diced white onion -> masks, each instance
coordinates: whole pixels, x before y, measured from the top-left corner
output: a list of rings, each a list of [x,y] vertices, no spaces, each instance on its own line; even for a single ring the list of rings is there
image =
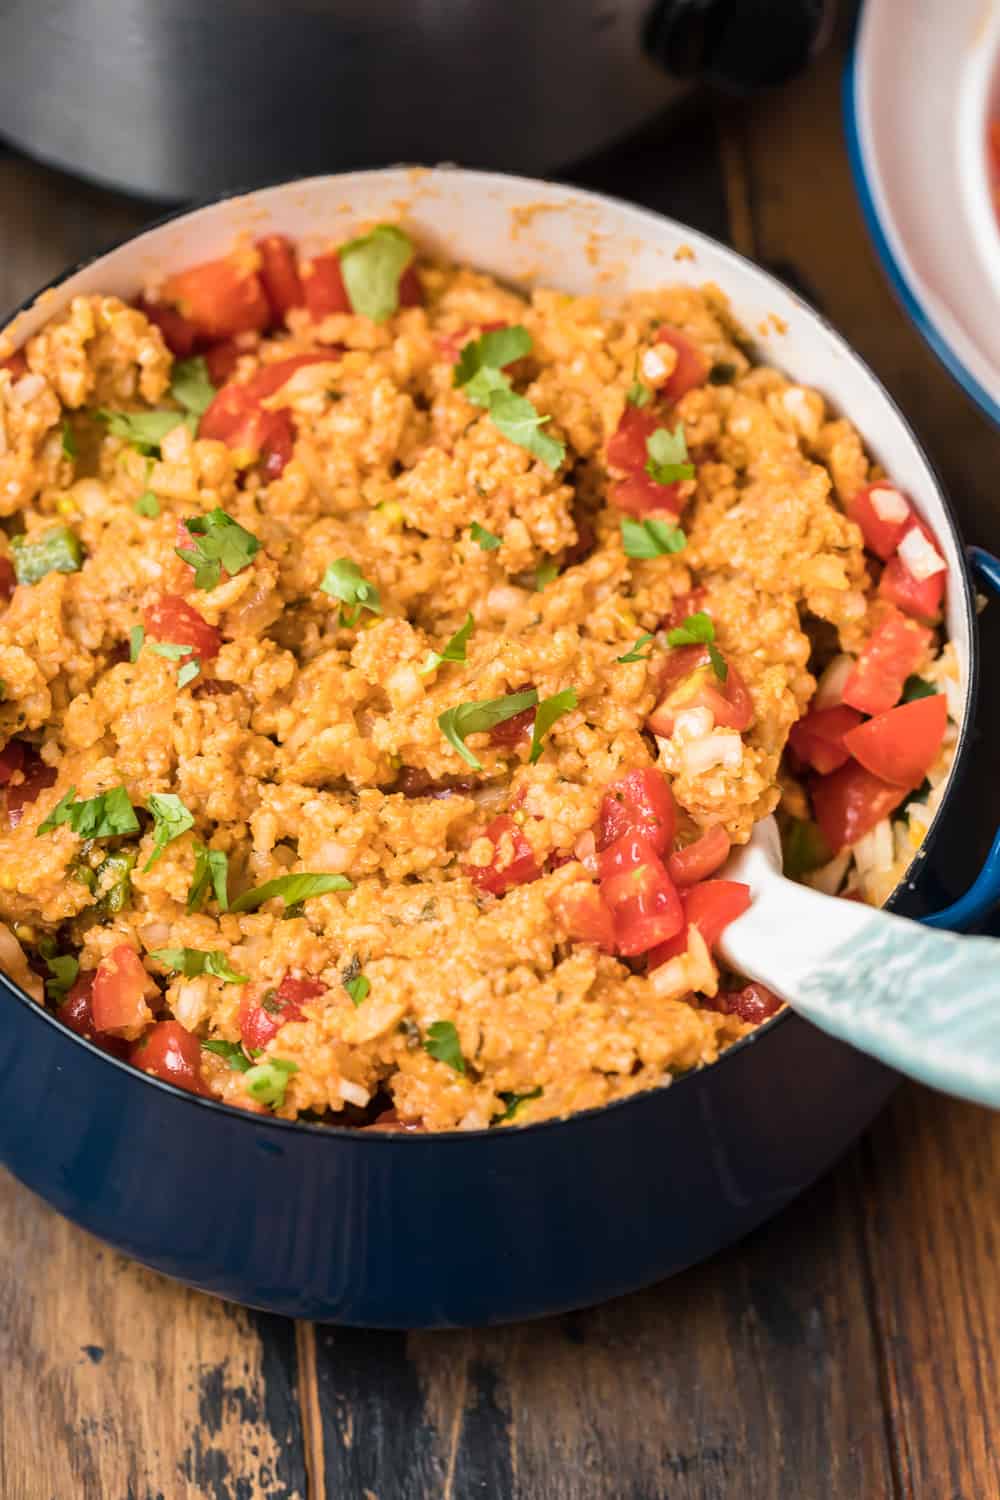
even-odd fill
[[[361,1086],[346,1079],[340,1079],[340,1092],[344,1101],[359,1107],[366,1106],[370,1098],[369,1092]]]
[[[962,693],[959,683],[953,678],[946,676],[941,679],[941,683],[947,702],[947,710],[949,718],[957,724],[961,722],[963,707],[963,700]]]
[[[808,874],[804,878],[805,883],[824,894],[834,895],[838,893],[852,856],[850,850],[844,850],[826,864]]]
[[[918,528],[914,526],[903,538],[898,547],[898,553],[906,568],[916,580],[924,581],[946,569],[946,562]]]
[[[679,710],[674,717],[673,732],[672,737],[679,741],[700,741],[714,729],[714,715],[709,707],[693,707]]]
[[[870,491],[870,498],[873,509],[880,520],[889,523],[901,523],[908,519],[910,512],[910,507],[904,496],[896,488],[880,486]]]
[[[188,1031],[194,1031],[207,1016],[209,1000],[208,993],[208,982],[202,977],[180,986],[175,993],[173,1000],[173,1009],[175,1017]]]
[[[46,383],[43,376],[34,373],[30,373],[20,378],[11,388],[10,396],[14,404],[25,405],[42,392]]]
[[[691,775],[697,775],[716,766],[721,766],[728,770],[738,770],[742,763],[743,747],[740,735],[734,731],[719,730],[684,745],[682,755],[685,771]]]
[[[854,666],[854,659],[845,654],[839,654],[832,659],[819,678],[817,689],[810,706],[814,709],[824,709],[840,705],[843,700],[843,691],[847,680]]]
[[[649,349],[642,355],[641,366],[643,374],[650,382],[657,383],[665,378],[668,372],[666,363],[660,354],[655,349]]]
[[[856,864],[861,875],[886,871],[892,866],[894,858],[894,845],[891,820],[886,817],[855,843],[853,850]]]

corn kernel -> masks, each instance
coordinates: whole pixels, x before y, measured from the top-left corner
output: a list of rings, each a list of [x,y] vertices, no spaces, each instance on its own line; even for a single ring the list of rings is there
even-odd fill
[[[23,943],[34,943],[36,935],[34,927],[27,923],[15,922],[13,925],[13,931],[18,940]]]
[[[397,770],[401,767],[402,763],[401,757],[399,755],[392,753],[388,758],[390,767],[395,770]]]
[[[61,516],[71,519],[75,519],[79,517],[79,512],[71,499],[67,496],[60,496],[56,502],[56,509]]]
[[[5,872],[0,875],[0,886],[5,890],[10,890],[14,889],[15,879],[12,874]]]
[[[404,521],[404,512],[402,506],[396,501],[381,502],[378,508],[387,523],[393,527],[401,527]]]

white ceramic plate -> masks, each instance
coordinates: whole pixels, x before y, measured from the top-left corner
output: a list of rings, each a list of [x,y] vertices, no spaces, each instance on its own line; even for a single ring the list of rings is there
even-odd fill
[[[845,81],[845,125],[853,170],[870,232],[884,267],[908,315],[954,377],[991,418],[1000,425],[1000,303],[988,260],[992,239],[971,207],[977,192],[968,189],[982,174],[985,119],[970,122],[969,100],[984,97],[978,82],[991,70],[1000,0],[865,0]]]

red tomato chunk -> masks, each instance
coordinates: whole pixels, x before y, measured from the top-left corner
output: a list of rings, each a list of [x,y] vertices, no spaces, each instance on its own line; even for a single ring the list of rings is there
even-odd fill
[[[706,1007],[727,1015],[735,1015],[745,1022],[756,1025],[777,1013],[782,1005],[781,998],[761,984],[755,982],[747,985],[740,991],[721,992],[713,998],[703,1001]]]
[[[864,713],[875,715],[883,713],[898,703],[908,676],[915,672],[925,658],[932,640],[932,632],[927,628],[907,619],[897,610],[893,610],[878,626],[863,649],[843,689],[843,699],[846,704]]]
[[[874,775],[857,761],[851,760],[831,774],[817,779],[812,785],[811,792],[816,821],[831,850],[836,853],[853,844],[895,810],[908,794],[909,788],[890,783]]]
[[[847,514],[861,527],[866,547],[885,562],[892,557],[904,535],[913,522],[912,509],[906,496],[887,481],[878,481],[864,487],[847,503]],[[903,518],[897,520],[880,516],[876,505],[881,505],[889,517],[898,511]]]
[[[137,953],[125,943],[113,948],[106,958],[101,961],[94,976],[91,1003],[94,1024],[98,1031],[125,1035],[143,1025],[149,1014],[144,998],[151,987],[151,981]]]
[[[752,699],[740,674],[731,663],[727,664],[727,674],[724,683],[718,678],[706,647],[702,645],[673,647],[665,656],[659,679],[659,700],[647,723],[654,734],[669,738],[673,732],[676,714],[683,709],[702,707],[711,710],[716,727],[745,731],[754,719]]]
[[[705,880],[681,892],[685,923],[684,928],[673,939],[656,947],[648,954],[648,969],[652,970],[672,958],[684,953],[688,949],[690,927],[697,927],[706,945],[712,950],[727,926],[748,909],[751,903],[750,888],[743,883],[729,881]]]
[[[694,885],[712,875],[724,864],[729,855],[731,846],[729,837],[721,825],[715,825],[707,830],[697,839],[685,847],[671,853],[667,861],[667,869],[676,885],[684,887]]]
[[[803,764],[823,774],[834,771],[848,760],[850,753],[845,744],[845,735],[862,723],[862,716],[858,711],[842,705],[829,708],[812,710],[792,726],[789,736],[789,746]]]
[[[146,631],[154,640],[192,646],[194,655],[203,660],[210,659],[217,655],[221,646],[221,634],[202,617],[198,611],[180,596],[167,594],[162,596],[143,611],[143,618]]]
[[[0,602],[8,603],[12,597],[17,584],[15,569],[11,560],[8,555],[0,555]]]
[[[615,952],[615,922],[613,913],[596,885],[579,882],[565,888],[553,898],[553,907],[571,939],[581,942],[594,944],[607,953]]]
[[[176,308],[165,302],[155,302],[141,296],[136,301],[137,308],[142,311],[149,321],[159,328],[166,346],[177,358],[184,359],[192,355],[199,341],[199,330],[191,320],[183,316]]]
[[[911,616],[932,622],[940,618],[946,583],[947,570],[939,570],[926,579],[918,579],[910,570],[902,555],[897,553],[886,565],[879,583],[878,594]],[[915,526],[937,552],[937,538],[923,522],[915,518]]]
[[[0,785],[7,785],[15,773],[23,770],[26,754],[24,743],[16,739],[11,739],[4,747],[0,754]]]
[[[533,881],[541,872],[531,845],[518,824],[509,815],[503,814],[492,821],[484,831],[484,835],[494,846],[493,858],[488,866],[465,865],[465,872],[480,889],[498,897],[513,886]]]
[[[680,898],[663,863],[651,845],[638,834],[628,833],[600,855],[599,866],[601,877],[600,890],[615,919],[616,951],[624,956],[637,956],[673,936],[683,928],[684,919]]]
[[[709,363],[689,338],[677,330],[662,327],[657,333],[657,343],[670,345],[677,352],[677,362],[669,377],[659,388],[660,394],[673,403],[679,401],[688,391],[706,383],[710,368]]]
[[[602,801],[599,816],[597,847],[602,851],[628,833],[639,834],[657,854],[662,855],[673,841],[676,824],[676,807],[670,785],[662,773],[654,768],[632,770],[611,784]]]
[[[896,707],[852,729],[844,738],[845,747],[858,762],[874,775],[900,786],[913,789],[921,784],[939,754],[947,725],[947,703],[943,694],[936,694]]]
[[[203,1081],[201,1073],[201,1048],[197,1037],[188,1031],[178,1021],[163,1021],[155,1024],[129,1051],[128,1060],[137,1069],[194,1094],[209,1096],[209,1091]]]
[[[289,310],[305,305],[305,296],[299,272],[295,248],[284,235],[272,234],[258,241],[256,247],[260,256],[260,278],[270,307],[272,323],[282,325]]]
[[[81,972],[68,992],[64,1001],[56,1011],[57,1018],[72,1031],[89,1040],[111,1055],[124,1058],[127,1054],[129,1044],[122,1038],[106,1036],[98,1032],[92,1013],[92,992],[96,971]]]
[[[228,338],[238,333],[265,330],[271,319],[270,305],[256,271],[248,268],[245,258],[238,255],[199,264],[168,277],[162,287],[160,301],[173,307],[195,328],[197,338],[212,341]]]
[[[302,1019],[302,1005],[326,991],[327,986],[319,980],[287,974],[276,989],[260,985],[249,985],[240,1000],[239,1023],[242,1041],[248,1050],[263,1049],[286,1023]]]
[[[317,256],[302,265],[301,275],[305,304],[312,319],[317,322],[334,313],[348,313],[352,311],[342,276],[339,256],[334,252]]]

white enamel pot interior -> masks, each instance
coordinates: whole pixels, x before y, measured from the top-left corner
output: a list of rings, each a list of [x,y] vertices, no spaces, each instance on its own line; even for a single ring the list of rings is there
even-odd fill
[[[820,391],[837,411],[857,425],[870,453],[911,498],[938,536],[949,566],[947,628],[960,662],[965,700],[958,752],[967,739],[972,713],[970,669],[974,612],[972,594],[957,531],[935,475],[905,419],[878,380],[838,334],[791,290],[739,255],[683,224],[610,198],[536,180],[446,167],[431,169],[397,167],[295,181],[216,202],[165,221],[84,266],[44,291],[17,315],[7,330],[15,348],[76,295],[103,291],[132,298],[144,284],[168,272],[228,252],[236,236],[283,232],[297,238],[307,250],[357,234],[359,225],[385,219],[401,221],[425,250],[471,265],[524,288],[536,281],[578,294],[596,294],[611,304],[625,293],[671,283],[714,283],[723,289],[755,345],[756,356]],[[926,840],[903,884],[911,884],[928,846]]]

